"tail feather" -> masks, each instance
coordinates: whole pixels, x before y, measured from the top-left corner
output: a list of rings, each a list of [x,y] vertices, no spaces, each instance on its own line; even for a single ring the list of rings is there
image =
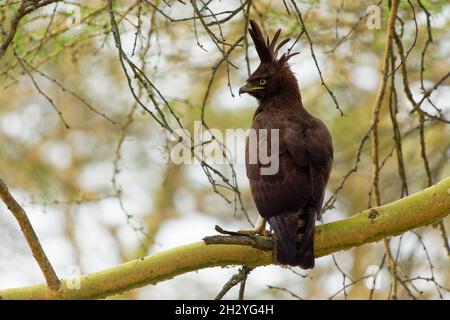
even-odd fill
[[[268,218],[268,221],[274,230],[277,240],[277,260],[279,263],[284,265],[299,266],[304,269],[309,269],[314,267],[314,229],[317,213],[313,210],[308,208],[299,212],[280,215]]]

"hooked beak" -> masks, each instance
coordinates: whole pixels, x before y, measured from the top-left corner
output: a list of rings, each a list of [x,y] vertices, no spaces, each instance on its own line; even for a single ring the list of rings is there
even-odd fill
[[[239,96],[244,93],[247,93],[249,90],[249,86],[248,88],[247,84],[244,85],[239,88]]]
[[[254,92],[258,90],[262,90],[265,88],[261,86],[252,86],[250,83],[250,86],[247,82],[246,84],[239,88],[239,95],[241,95],[243,93],[249,93]]]

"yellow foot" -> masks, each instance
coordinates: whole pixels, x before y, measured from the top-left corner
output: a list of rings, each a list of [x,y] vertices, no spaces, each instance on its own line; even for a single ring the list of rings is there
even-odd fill
[[[265,219],[260,217],[257,222],[255,228],[256,229],[248,230],[231,231],[225,230],[218,226],[216,226],[215,230],[223,234],[234,235],[236,236],[243,235],[249,236],[254,235],[260,235],[269,237],[271,233],[267,230],[265,230],[266,221]]]
[[[247,235],[259,235],[269,237],[271,234],[272,233],[268,230],[258,230],[254,229],[252,230],[241,230],[237,231],[238,234]]]

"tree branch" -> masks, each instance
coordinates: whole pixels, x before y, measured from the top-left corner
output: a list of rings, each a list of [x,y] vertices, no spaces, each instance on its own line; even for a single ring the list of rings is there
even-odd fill
[[[63,279],[59,295],[52,291],[44,284],[12,289],[0,290],[0,298],[9,299],[93,299],[106,297],[149,284],[156,284],[160,282],[188,272],[210,267],[238,265],[244,265],[250,268],[267,265],[274,263],[271,250],[258,249],[248,245],[224,244],[207,244],[201,242],[186,245],[122,264],[118,266],[95,273],[82,276],[80,280],[80,289],[68,289]],[[322,225],[316,227],[315,238],[315,256],[319,257],[397,235],[412,229],[431,224],[447,216],[450,212],[450,176],[437,184],[412,195],[391,203],[366,210],[349,218]]]
[[[39,265],[44,275],[48,285],[51,290],[56,291],[60,288],[60,281],[57,276],[41,245],[37,236],[31,224],[25,211],[10,194],[7,186],[0,177],[0,197],[8,208],[13,214],[21,228],[22,233],[23,233],[35,259]]]
[[[0,59],[2,58],[9,46],[13,40],[17,32],[18,26],[22,18],[33,11],[38,9],[49,4],[57,2],[62,0],[45,0],[40,2],[38,1],[22,1],[20,6],[16,14],[12,20],[10,24],[10,29],[6,36],[3,39],[0,45]]]

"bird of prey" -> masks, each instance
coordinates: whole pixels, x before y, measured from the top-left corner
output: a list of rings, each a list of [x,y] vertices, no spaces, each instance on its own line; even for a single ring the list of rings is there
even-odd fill
[[[333,158],[332,138],[328,129],[322,121],[314,117],[304,108],[296,78],[288,65],[288,60],[297,53],[284,53],[278,59],[277,54],[281,47],[287,43],[289,38],[277,43],[281,30],[278,30],[272,40],[264,37],[256,21],[250,21],[251,27],[249,31],[261,62],[258,67],[239,90],[239,94],[246,93],[256,98],[259,105],[254,115],[251,130],[255,133],[253,147],[250,133],[246,145],[246,169],[253,198],[260,215],[255,230],[246,233],[264,234],[266,219],[276,235],[276,260],[283,265],[299,266],[304,269],[314,268],[314,234],[315,222],[320,214],[326,186],[331,170]],[[258,153],[260,149],[267,152],[266,156],[275,156],[270,161],[278,160],[277,172],[262,172],[272,164],[262,161]],[[278,135],[272,133],[278,131]]]

